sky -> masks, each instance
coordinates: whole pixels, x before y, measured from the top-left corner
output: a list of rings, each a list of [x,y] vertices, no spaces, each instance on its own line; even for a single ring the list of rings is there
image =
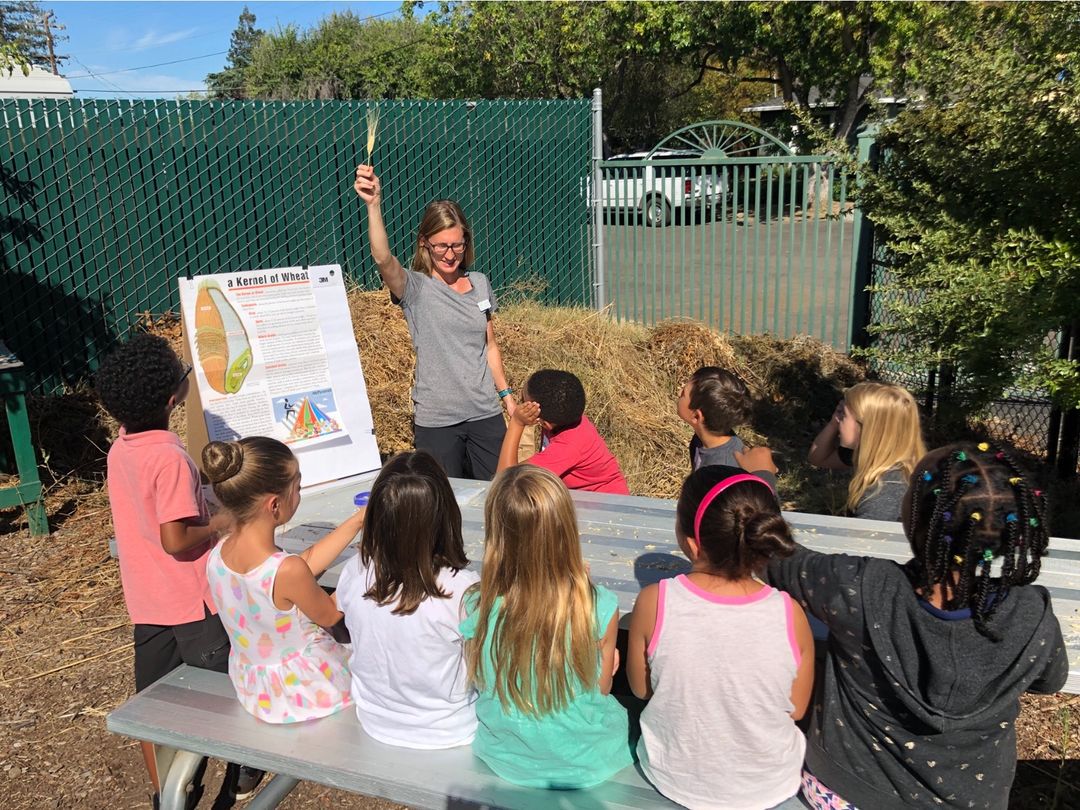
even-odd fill
[[[171,97],[205,89],[205,75],[223,69],[231,35],[245,2],[207,2],[41,2],[42,8],[54,10],[57,21],[65,26],[69,41],[58,44],[58,52],[69,56],[61,70],[76,91],[75,98]],[[319,2],[250,2],[246,4],[256,16],[256,26],[266,31],[293,23],[302,31],[312,27],[331,12],[350,10],[361,18],[376,15],[386,18],[399,14],[400,2]]]

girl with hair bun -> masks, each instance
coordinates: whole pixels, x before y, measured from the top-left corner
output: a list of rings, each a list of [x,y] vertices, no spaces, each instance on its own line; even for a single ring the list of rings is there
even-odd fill
[[[232,641],[228,670],[241,704],[259,719],[273,723],[292,723],[329,715],[351,704],[347,651],[325,631],[343,618],[333,598],[323,591],[316,580],[335,560],[363,527],[364,510],[357,511],[339,527],[299,555],[286,554],[275,545],[274,530],[293,518],[300,501],[300,473],[297,461],[287,446],[272,438],[252,437],[233,442],[210,442],[202,453],[203,466],[218,499],[233,519],[233,531],[208,556],[207,575],[223,623]]]
[[[650,701],[642,713],[638,757],[644,774],[663,795],[690,808],[722,807],[759,808],[796,806],[806,739],[795,725],[807,709],[813,681],[814,642],[804,611],[786,594],[771,588],[757,577],[771,559],[789,556],[796,547],[771,487],[763,480],[731,466],[704,466],[685,479],[677,507],[676,538],[692,565],[692,572],[645,587],[636,601],[629,628],[627,678],[635,695]]]

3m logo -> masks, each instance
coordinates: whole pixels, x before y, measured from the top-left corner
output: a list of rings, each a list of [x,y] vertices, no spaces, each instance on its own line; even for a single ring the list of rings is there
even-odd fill
[[[327,276],[319,276],[317,279],[317,283],[321,284],[325,284],[329,283],[329,277]]]

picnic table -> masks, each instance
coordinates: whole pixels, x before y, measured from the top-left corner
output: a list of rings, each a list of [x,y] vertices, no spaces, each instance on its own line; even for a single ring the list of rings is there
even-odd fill
[[[519,788],[502,783],[465,747],[436,751],[420,751],[384,745],[367,736],[349,711],[309,724],[276,727],[257,720],[242,708],[226,675],[183,666],[109,714],[106,725],[112,732],[154,743],[162,776],[162,810],[178,810],[184,806],[187,788],[203,755],[249,764],[278,774],[249,804],[251,810],[274,808],[300,781],[307,780],[425,808],[507,807],[517,810],[583,807],[611,810],[664,810],[675,806],[654,791],[636,768],[626,768],[604,785],[585,791],[566,792]],[[675,501],[574,491],[583,551],[593,579],[616,593],[625,620],[642,586],[690,569],[674,538]],[[816,550],[907,560],[911,553],[898,523],[785,512],[799,542]],[[1080,693],[1080,540],[1053,539],[1038,581],[1051,592],[1069,652],[1070,672],[1064,692]],[[282,529],[278,544],[288,551],[300,552],[352,513],[354,495],[371,489],[375,473],[345,482],[306,490],[294,519]],[[471,568],[478,570],[483,548],[483,508],[489,483],[450,479],[463,516],[463,534]],[[350,547],[320,579],[325,586],[335,586],[343,564],[357,552]]]
[[[0,341],[0,399],[4,403],[19,483],[12,486],[0,488],[0,508],[19,506],[25,507],[31,535],[47,535],[49,530],[41,483],[27,415],[25,396],[27,389],[23,363]],[[0,445],[0,470],[8,469],[9,463]]]
[[[688,571],[689,563],[678,549],[674,534],[675,510],[674,500],[576,491],[571,493],[578,515],[582,549],[593,580],[617,594],[624,623],[642,586]],[[904,562],[912,556],[900,523],[793,512],[783,512],[799,543],[816,551],[878,557]],[[1049,590],[1069,654],[1069,677],[1063,691],[1080,695],[1080,539],[1052,538],[1048,556],[1043,559],[1038,583]],[[374,473],[347,483],[315,488],[304,494],[294,519],[282,529],[278,545],[290,552],[299,552],[344,520],[354,510],[353,495],[371,489]],[[472,570],[478,570],[483,556],[483,509],[489,483],[459,479],[450,479],[461,511],[465,546]],[[335,587],[344,562],[357,552],[352,546],[336,560],[320,580],[323,585]]]

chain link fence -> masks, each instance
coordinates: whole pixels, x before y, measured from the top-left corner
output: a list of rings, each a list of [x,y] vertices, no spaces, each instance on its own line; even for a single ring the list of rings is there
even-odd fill
[[[1068,453],[1068,448],[1059,448],[1062,414],[1053,404],[1047,392],[1013,385],[978,413],[969,414],[968,422],[993,439],[1007,443],[1034,456],[1055,462],[1059,452]],[[949,378],[947,368],[915,368],[877,357],[871,363],[871,369],[882,379],[901,385],[910,390],[923,407],[924,414],[933,419],[946,397],[958,395],[962,399],[963,377]],[[922,297],[919,292],[910,290],[898,291],[891,284],[893,273],[886,254],[880,245],[875,245],[872,264],[872,293],[870,297],[869,319],[871,324],[888,324],[890,317],[890,305],[898,303],[917,307]],[[892,333],[884,333],[874,338],[876,348],[883,349],[882,357],[901,357],[905,350],[905,337]],[[1062,347],[1062,332],[1052,332],[1042,341],[1042,349],[1048,357],[1058,357]]]
[[[351,188],[355,165],[366,160],[368,106],[379,106],[380,120],[373,161],[384,185],[384,212],[393,251],[408,264],[423,208],[432,198],[456,198],[470,219],[477,246],[476,269],[488,275],[498,293],[524,288],[553,305],[591,303],[589,212],[584,191],[590,168],[590,101],[337,102],[75,101],[1,100],[0,173],[4,196],[0,219],[0,337],[26,363],[36,390],[47,392],[85,377],[105,350],[146,312],[178,311],[176,279],[184,275],[339,262],[349,277],[366,289],[381,283],[369,253],[360,202]]]

